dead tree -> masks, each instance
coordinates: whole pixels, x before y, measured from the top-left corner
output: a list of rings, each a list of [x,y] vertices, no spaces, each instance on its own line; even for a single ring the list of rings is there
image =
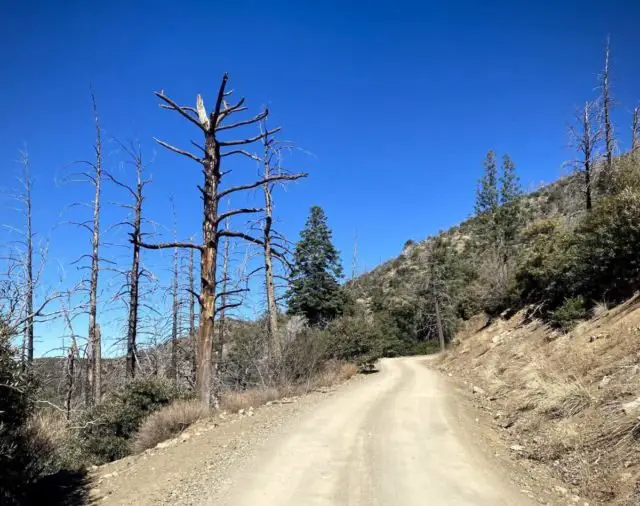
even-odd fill
[[[278,329],[278,310],[276,294],[274,267],[274,258],[282,258],[281,256],[275,257],[273,253],[275,247],[281,250],[286,250],[283,244],[274,244],[273,215],[273,193],[276,183],[268,182],[263,185],[264,202],[263,245],[266,296],[267,300],[267,314],[268,320],[267,331],[271,358],[276,364],[280,362],[282,353],[282,346]],[[269,133],[265,118],[261,128],[263,148],[263,164],[265,180],[284,173],[282,161],[283,152],[292,148],[288,143],[279,142]],[[295,174],[288,174],[288,180],[295,180],[308,176],[304,172]]]
[[[194,263],[194,250],[190,248],[189,253],[189,275],[188,273],[189,286],[188,290],[189,294],[189,337],[191,344],[192,362],[191,381],[195,381],[195,376],[196,364],[195,360],[196,340],[195,324],[196,302]]]
[[[96,161],[87,163],[93,169],[93,174],[87,174],[88,178],[93,183],[95,190],[93,205],[92,240],[91,264],[89,294],[89,319],[88,338],[91,352],[88,358],[88,380],[90,393],[87,399],[90,406],[100,401],[102,391],[101,384],[101,338],[97,320],[97,301],[100,264],[99,248],[100,244],[100,226],[101,194],[103,174],[102,157],[102,134],[95,96],[92,92],[92,102],[96,134],[96,141],[94,147]]]
[[[171,339],[171,361],[169,375],[170,378],[176,385],[178,381],[178,344],[179,314],[180,307],[179,298],[179,251],[177,247],[173,247],[172,285],[171,291],[172,297],[172,316]],[[174,223],[174,240],[176,239],[177,231],[177,216],[174,202],[172,199]]]
[[[127,342],[126,369],[128,378],[135,378],[138,362],[137,350],[140,301],[140,282],[146,271],[141,267],[141,258],[140,243],[143,237],[142,226],[143,218],[142,213],[144,198],[144,187],[150,183],[150,179],[144,179],[145,166],[141,149],[139,145],[118,143],[128,157],[130,162],[135,167],[136,181],[135,186],[127,184],[117,179],[109,173],[105,173],[109,180],[129,193],[133,203],[123,205],[130,213],[126,220],[121,223],[128,226],[132,245],[132,257],[130,269],[126,272],[128,293]]]
[[[640,108],[636,107],[633,111],[632,124],[632,132],[631,153],[637,153],[640,148]]]
[[[195,107],[179,105],[161,91],[156,93],[164,108],[175,111],[199,130],[203,136],[203,145],[193,143],[199,151],[195,154],[160,140],[156,141],[164,147],[196,162],[201,166],[204,179],[203,185],[199,188],[203,201],[202,239],[201,243],[187,242],[172,242],[155,244],[141,243],[142,247],[151,249],[182,248],[193,248],[201,253],[201,284],[198,299],[200,307],[199,330],[196,354],[196,388],[198,396],[203,405],[209,406],[211,401],[211,383],[213,374],[212,345],[215,334],[215,314],[228,308],[230,304],[217,305],[220,298],[246,289],[231,290],[227,293],[220,292],[217,274],[217,264],[219,243],[222,238],[238,238],[263,247],[263,241],[244,232],[221,229],[221,225],[229,218],[240,215],[262,212],[263,208],[242,208],[221,210],[220,203],[234,193],[258,188],[265,184],[293,178],[285,174],[262,178],[254,182],[221,189],[221,183],[227,172],[222,170],[221,163],[223,158],[234,155],[238,155],[260,160],[257,156],[242,148],[278,131],[274,129],[251,137],[223,141],[219,134],[262,121],[268,114],[267,109],[252,118],[230,123],[226,123],[231,116],[245,110],[244,99],[233,105],[226,102],[231,92],[226,91],[228,77],[226,73],[222,79],[212,111],[208,114],[202,99],[198,94]]]
[[[615,140],[613,127],[611,117],[611,113],[613,106],[613,100],[610,87],[610,38],[607,37],[605,52],[605,61],[603,71],[600,77],[601,99],[601,109],[601,130],[603,131],[605,146],[605,164],[603,173],[601,174],[599,187],[605,192],[610,184],[613,168],[613,156]]]
[[[598,127],[594,129],[594,121],[595,105],[591,102],[585,102],[583,109],[576,113],[576,119],[578,124],[578,128],[570,127],[569,133],[572,145],[578,152],[581,156],[581,158],[571,163],[576,170],[584,175],[584,191],[586,202],[586,210],[591,212],[592,206],[592,195],[593,173],[596,161],[596,153],[597,145],[602,137],[602,129]]]
[[[219,327],[218,332],[218,337],[214,352],[217,364],[222,357],[224,351],[226,324],[226,315],[228,303],[227,296],[229,288],[230,252],[230,247],[231,243],[229,238],[225,238],[224,243],[222,267],[221,292],[220,303],[220,310],[218,314],[218,323]],[[225,230],[229,230],[230,226],[228,218],[225,223]]]
[[[35,286],[34,269],[34,246],[33,242],[34,236],[32,224],[32,181],[30,173],[30,162],[27,150],[23,148],[20,152],[19,162],[22,167],[22,176],[20,180],[22,191],[16,198],[23,207],[24,219],[24,229],[19,232],[23,237],[24,255],[21,262],[23,267],[24,285],[24,309],[25,321],[23,327],[23,350],[22,361],[23,367],[32,364],[34,356],[34,290]]]

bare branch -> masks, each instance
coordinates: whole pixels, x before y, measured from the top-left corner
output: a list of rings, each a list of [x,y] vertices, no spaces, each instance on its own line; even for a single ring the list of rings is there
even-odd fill
[[[204,160],[189,152],[176,147],[165,142],[159,139],[154,137],[154,140],[162,146],[176,153],[187,157],[201,164],[202,164]]]

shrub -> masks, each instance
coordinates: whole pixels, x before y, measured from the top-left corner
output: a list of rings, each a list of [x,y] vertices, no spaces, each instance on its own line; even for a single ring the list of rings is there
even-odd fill
[[[581,320],[585,319],[587,316],[587,311],[585,307],[585,299],[581,296],[569,298],[557,309],[550,312],[550,322],[553,326],[561,329],[565,331],[569,331]]]
[[[154,447],[159,443],[175,436],[179,434],[195,422],[208,416],[210,412],[198,400],[178,400],[162,408],[148,416],[141,424],[134,438],[133,445],[133,449],[135,453],[139,453]]]
[[[144,419],[152,413],[169,404],[180,396],[177,391],[168,381],[162,379],[149,377],[137,379],[125,384],[123,388],[107,397],[84,415],[78,424],[83,427],[78,434],[78,442],[87,461],[96,465],[122,458],[130,453],[131,447],[131,439]]]
[[[31,399],[36,386],[30,374],[23,371],[18,360],[17,350],[11,345],[11,334],[0,319],[0,504],[25,504],[29,490],[46,469],[47,456],[50,453],[45,440],[38,438],[28,423],[34,407]]]
[[[275,388],[254,388],[241,391],[224,391],[220,397],[219,404],[220,409],[231,412],[237,412],[243,409],[247,409],[250,407],[257,407],[265,404],[270,401],[276,400],[282,396],[280,391]]]

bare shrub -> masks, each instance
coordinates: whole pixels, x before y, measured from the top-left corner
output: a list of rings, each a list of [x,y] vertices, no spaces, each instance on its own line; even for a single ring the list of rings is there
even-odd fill
[[[314,387],[329,387],[338,383],[345,381],[358,373],[358,367],[356,364],[345,362],[330,361],[325,366],[324,370],[314,379]]]
[[[600,301],[602,302],[597,302],[594,306],[591,311],[593,318],[598,318],[602,316],[607,313],[608,309],[608,304],[604,301]]]
[[[193,400],[179,400],[153,413],[144,420],[134,438],[133,447],[135,453],[139,453],[154,447],[159,443],[175,436],[197,421],[207,417],[210,413],[209,409],[203,406],[199,401]]]

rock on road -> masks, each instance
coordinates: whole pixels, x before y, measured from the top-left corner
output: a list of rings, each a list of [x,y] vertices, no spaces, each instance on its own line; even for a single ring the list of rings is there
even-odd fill
[[[384,505],[394,506],[441,505],[519,506],[530,504],[484,456],[474,448],[452,404],[447,383],[423,364],[424,358],[382,359],[379,372],[346,387],[316,406],[293,423],[287,425],[246,463],[232,473],[226,487],[206,500],[204,504],[229,506]]]

